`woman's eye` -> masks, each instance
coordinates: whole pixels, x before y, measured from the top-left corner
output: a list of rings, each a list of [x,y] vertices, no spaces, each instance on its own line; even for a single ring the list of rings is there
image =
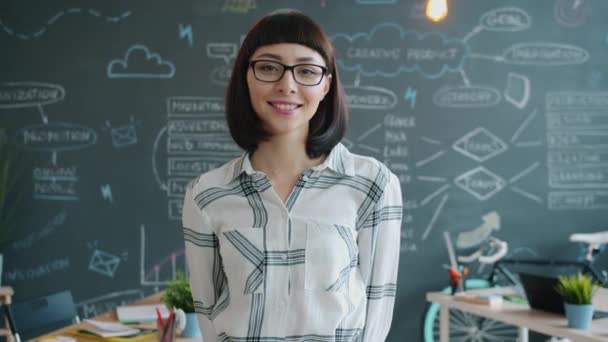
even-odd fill
[[[259,65],[259,70],[264,71],[275,71],[279,69],[275,66],[271,65],[261,65],[260,67]]]
[[[299,73],[305,75],[314,75],[318,73],[316,70],[310,69],[300,69]]]

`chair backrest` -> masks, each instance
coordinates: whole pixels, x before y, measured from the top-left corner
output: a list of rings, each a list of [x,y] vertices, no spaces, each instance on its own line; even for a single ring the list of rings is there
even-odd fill
[[[52,331],[79,321],[77,311],[70,290],[65,290],[44,296],[20,302],[14,302],[11,306],[11,310],[15,323],[15,327],[22,340],[26,340]]]

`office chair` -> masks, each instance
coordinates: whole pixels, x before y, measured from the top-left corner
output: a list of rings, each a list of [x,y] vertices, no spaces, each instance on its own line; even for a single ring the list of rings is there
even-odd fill
[[[13,335],[17,341],[22,340],[24,341],[74,323],[78,323],[79,319],[70,289],[63,291],[54,293],[25,301],[12,303],[10,308],[14,321]]]

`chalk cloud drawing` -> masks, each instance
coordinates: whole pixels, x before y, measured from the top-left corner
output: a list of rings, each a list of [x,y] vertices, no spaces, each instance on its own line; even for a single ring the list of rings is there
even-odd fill
[[[372,28],[369,32],[361,32],[353,34],[340,33],[331,37],[338,52],[337,58],[339,66],[349,71],[356,71],[365,76],[395,77],[402,72],[417,72],[429,79],[438,79],[448,72],[460,71],[469,48],[461,40],[448,38],[437,32],[419,33],[415,31],[406,30],[396,23],[382,23]],[[388,46],[381,42],[391,42]]]
[[[175,67],[173,63],[169,61],[163,60],[159,54],[151,52],[145,45],[139,44],[135,44],[128,49],[123,59],[113,59],[107,66],[107,74],[108,78],[143,78],[147,79],[152,78],[165,79],[174,77],[175,71]]]

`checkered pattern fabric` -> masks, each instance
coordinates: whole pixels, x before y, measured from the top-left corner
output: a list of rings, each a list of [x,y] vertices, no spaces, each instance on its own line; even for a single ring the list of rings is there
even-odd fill
[[[352,154],[341,144],[337,144],[322,164],[305,171],[284,203],[275,192],[267,176],[253,169],[247,153],[195,179],[189,184],[185,197],[182,216],[187,258],[196,310],[205,342],[273,342],[278,341],[361,342],[384,342],[390,327],[396,290],[402,210],[402,196],[399,181],[383,164],[372,158]]]

